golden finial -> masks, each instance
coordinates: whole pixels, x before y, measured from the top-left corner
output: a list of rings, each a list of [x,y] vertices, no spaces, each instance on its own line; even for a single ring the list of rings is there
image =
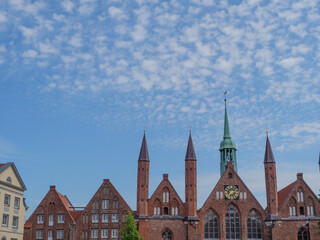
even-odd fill
[[[189,126],[189,132],[191,133],[192,126]]]
[[[144,124],[143,128],[144,130],[144,134],[146,130],[146,126]]]

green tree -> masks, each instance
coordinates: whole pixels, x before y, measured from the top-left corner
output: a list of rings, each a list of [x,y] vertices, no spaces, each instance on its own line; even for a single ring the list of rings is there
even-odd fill
[[[126,216],[126,220],[125,224],[123,228],[120,232],[121,238],[123,240],[142,240],[144,239],[139,236],[139,230],[138,232],[137,227],[135,223],[134,218],[131,214],[130,211]]]

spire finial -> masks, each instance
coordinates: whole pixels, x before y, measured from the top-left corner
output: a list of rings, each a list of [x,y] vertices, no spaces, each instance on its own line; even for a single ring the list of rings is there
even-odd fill
[[[146,132],[146,126],[144,124],[144,127],[143,125],[144,133]]]
[[[192,126],[188,126],[190,134],[191,134]]]
[[[268,137],[268,128],[264,129],[266,130],[266,134]]]
[[[225,103],[227,100],[226,96],[227,92],[226,90],[224,93],[224,99]]]

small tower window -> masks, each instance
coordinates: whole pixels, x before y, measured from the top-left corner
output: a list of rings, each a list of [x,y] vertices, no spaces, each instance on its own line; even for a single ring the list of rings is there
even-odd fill
[[[232,177],[232,173],[229,173],[228,177],[229,175],[229,179],[232,179],[233,175]]]

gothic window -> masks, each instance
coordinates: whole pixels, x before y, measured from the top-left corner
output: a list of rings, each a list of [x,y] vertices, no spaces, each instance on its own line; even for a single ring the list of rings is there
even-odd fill
[[[308,232],[306,228],[301,228],[298,233],[298,240],[309,240]]]
[[[166,190],[164,190],[163,195],[163,202],[166,203],[167,202],[168,204],[169,200],[169,192],[166,188]]]
[[[205,239],[217,239],[219,238],[218,225],[218,219],[216,214],[211,209],[206,213],[204,225],[204,229]]]
[[[162,236],[162,240],[173,240],[173,236],[172,232],[168,229],[167,228],[164,232],[163,230]]]
[[[105,195],[109,195],[109,187],[107,186],[106,185],[103,189],[103,194]]]
[[[253,210],[251,210],[248,216],[247,223],[247,229],[248,239],[262,239],[261,228],[261,219],[260,215],[257,211]]]
[[[164,215],[168,215],[169,213],[168,208],[166,206],[164,209]]]
[[[160,215],[160,207],[154,207],[154,215]]]
[[[289,210],[290,216],[295,216],[297,215],[296,210],[296,201],[292,196],[289,201]]]
[[[236,207],[235,206],[231,204],[228,209],[227,209],[225,218],[226,234],[226,238],[227,240],[236,239],[240,239],[240,218],[239,213]]]
[[[308,197],[306,201],[307,205],[307,215],[309,216],[313,216],[314,214],[314,207],[313,209],[314,203],[311,197]]]
[[[117,199],[113,199],[113,209],[118,209],[119,207],[119,201]]]
[[[305,207],[301,206],[299,208],[300,215],[305,215],[304,212],[304,208]]]
[[[302,188],[299,188],[298,192],[297,193],[297,198],[298,202],[304,202],[304,196]]]

